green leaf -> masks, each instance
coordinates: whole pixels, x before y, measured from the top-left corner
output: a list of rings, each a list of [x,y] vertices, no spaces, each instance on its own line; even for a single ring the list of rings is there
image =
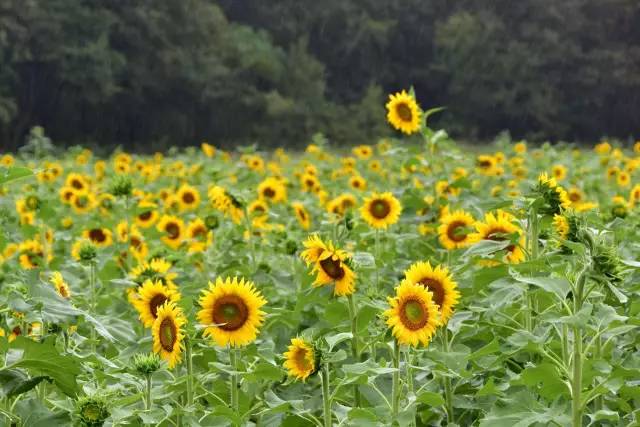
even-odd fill
[[[372,254],[368,252],[355,252],[353,255],[353,261],[355,265],[359,269],[371,269],[375,268],[375,260]]]
[[[487,256],[494,253],[504,249],[513,243],[507,240],[503,241],[482,240],[472,246],[463,253],[463,257],[482,256]]]
[[[334,347],[338,344],[347,340],[349,340],[353,338],[353,337],[352,333],[348,332],[343,332],[345,333],[340,333],[324,337],[324,338],[327,343],[329,347],[328,351],[331,352]]]
[[[559,277],[523,277],[513,270],[510,270],[510,275],[517,281],[533,285],[543,289],[548,292],[555,294],[560,299],[564,300],[571,289],[571,284],[567,279]]]
[[[0,185],[4,185],[8,183],[22,179],[28,177],[33,176],[34,172],[30,169],[25,167],[10,167],[8,168],[0,168]]]
[[[417,397],[417,401],[428,405],[432,407],[438,407],[444,405],[445,401],[441,393],[429,392],[421,392]]]
[[[10,349],[22,350],[21,358],[4,369],[13,369],[17,368],[24,369],[33,376],[41,375],[45,375],[51,378],[55,384],[61,391],[69,396],[75,396],[79,390],[76,378],[81,372],[80,363],[80,359],[73,356],[65,355],[60,355],[54,345],[54,340],[48,340],[43,343],[39,343],[19,335],[10,345]]]
[[[8,369],[4,370],[0,370],[0,383],[2,386],[2,392],[4,396],[10,398],[26,392],[32,389],[43,380],[51,378],[44,376],[38,376],[30,378],[22,371],[14,369]]]

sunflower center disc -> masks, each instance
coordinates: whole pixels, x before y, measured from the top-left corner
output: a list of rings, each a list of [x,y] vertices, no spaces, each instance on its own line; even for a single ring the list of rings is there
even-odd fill
[[[423,306],[419,301],[413,300],[407,300],[401,310],[401,318],[402,322],[407,329],[412,330],[417,330],[422,328],[427,322],[427,315]]]
[[[91,229],[89,233],[89,238],[93,241],[100,243],[105,241],[106,240],[106,236],[102,230],[100,229]]]
[[[375,200],[371,206],[371,215],[378,219],[382,219],[386,217],[389,213],[391,209],[389,203],[383,200]]]
[[[175,239],[179,237],[180,231],[179,227],[176,223],[171,223],[166,226],[166,231],[171,239]]]
[[[275,192],[271,187],[270,189],[269,187],[265,189],[263,193],[267,198],[272,198],[275,196]]]
[[[343,268],[341,266],[341,262],[338,260],[334,260],[330,257],[320,261],[320,264],[326,274],[336,281],[344,277],[345,273]]]
[[[298,366],[300,370],[306,371],[312,369],[312,365],[311,364],[307,358],[307,350],[305,349],[299,349],[296,354],[295,359]]]
[[[137,217],[143,221],[145,221],[149,220],[152,215],[152,213],[151,211],[147,211],[142,213]]]
[[[428,290],[433,293],[433,297],[434,301],[437,305],[441,307],[444,299],[444,289],[442,284],[440,281],[429,278],[423,278],[418,282],[422,285]]]
[[[175,325],[169,318],[165,318],[161,323],[159,333],[160,342],[163,349],[168,352],[172,352],[176,338],[177,334],[177,329]]]
[[[447,235],[449,239],[455,242],[460,242],[465,240],[467,235],[466,234],[462,228],[466,226],[466,223],[460,221],[456,221],[451,223],[447,229]]]
[[[184,203],[188,204],[192,204],[195,200],[195,198],[193,194],[189,192],[185,192],[187,193],[184,193],[182,199]]]
[[[404,121],[408,122],[412,120],[412,112],[408,105],[405,103],[401,103],[396,106],[396,111],[399,117]]]
[[[158,308],[159,307],[167,301],[167,299],[165,295],[161,294],[156,294],[151,300],[149,304],[150,310],[154,318],[158,317],[157,316],[157,312]]]
[[[249,311],[247,306],[243,300],[237,295],[227,295],[220,298],[214,305],[212,314],[213,322],[218,325],[217,327],[226,331],[234,331],[241,328],[247,320],[249,315]]]

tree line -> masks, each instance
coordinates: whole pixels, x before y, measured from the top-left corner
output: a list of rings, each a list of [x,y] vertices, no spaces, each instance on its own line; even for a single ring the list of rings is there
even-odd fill
[[[302,146],[317,131],[342,144],[368,142],[391,133],[385,122],[384,105],[387,93],[414,86],[423,107],[444,106],[448,108],[434,120],[462,138],[488,138],[506,128],[519,138],[592,140],[604,135],[623,138],[637,137],[640,100],[640,3],[635,0],[351,0],[99,0],[3,0],[0,4],[0,147],[12,150],[21,144],[32,125],[42,125],[54,141],[153,149],[195,144],[205,139],[224,146],[257,142],[266,146]]]

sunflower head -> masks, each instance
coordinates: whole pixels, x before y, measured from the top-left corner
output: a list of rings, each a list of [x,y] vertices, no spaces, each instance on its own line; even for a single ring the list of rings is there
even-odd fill
[[[453,313],[454,308],[460,298],[460,294],[457,289],[457,285],[446,266],[436,266],[434,269],[428,261],[426,262],[418,262],[410,266],[405,273],[405,280],[410,283],[419,284],[429,291],[432,295],[433,303],[438,306],[440,322],[445,323],[449,320]]]
[[[522,230],[519,226],[515,224],[515,217],[512,215],[502,210],[498,210],[494,213],[487,213],[483,221],[478,221],[475,223],[476,231],[472,237],[477,241],[484,240],[501,241],[512,240],[512,244],[508,245],[504,250],[506,252],[505,261],[512,263],[519,263],[525,260],[525,254],[522,248],[524,245],[524,238]]]
[[[313,345],[302,338],[297,337],[292,339],[287,351],[283,355],[285,359],[284,366],[290,376],[294,377],[297,379],[304,381],[311,375],[317,372],[319,364],[319,354],[315,349]]]
[[[167,302],[177,302],[180,298],[180,294],[175,290],[164,285],[159,281],[152,282],[151,280],[146,280],[138,290],[138,298],[132,302],[139,314],[140,319],[145,327],[150,328],[158,316],[158,308]]]
[[[441,224],[438,228],[439,239],[442,245],[448,250],[463,248],[475,243],[475,237],[471,230],[475,224],[475,220],[469,213],[459,210],[454,212],[443,215],[440,220]]]
[[[202,293],[199,302],[201,309],[197,314],[198,322],[205,327],[203,335],[210,337],[221,347],[228,345],[235,347],[243,346],[251,343],[256,339],[259,328],[263,323],[265,314],[261,309],[267,302],[261,294],[255,287],[253,283],[242,278],[238,280],[238,277],[222,279],[218,277],[215,283],[209,283],[209,288]]]
[[[392,333],[399,343],[416,347],[420,345],[427,347],[437,327],[440,324],[438,306],[434,303],[432,294],[422,285],[404,280],[396,288],[396,296],[388,299],[390,308],[383,313],[386,318],[387,325],[392,329]]]
[[[360,209],[360,213],[363,219],[372,227],[385,229],[389,226],[395,224],[399,219],[402,209],[400,202],[389,192],[384,193],[373,193],[370,197],[366,198],[363,205]]]
[[[183,326],[186,325],[186,319],[181,309],[172,301],[167,301],[157,309],[157,316],[152,325],[153,349],[155,353],[159,354],[162,359],[166,360],[170,369],[181,361],[182,343],[184,339]]]
[[[422,122],[422,114],[419,106],[414,97],[402,89],[401,92],[389,95],[389,100],[386,105],[388,122],[396,129],[408,135],[412,134],[420,130]]]

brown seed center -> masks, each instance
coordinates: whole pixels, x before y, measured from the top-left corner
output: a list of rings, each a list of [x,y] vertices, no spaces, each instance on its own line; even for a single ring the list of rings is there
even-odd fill
[[[180,235],[180,227],[175,223],[170,223],[166,225],[165,230],[167,233],[169,238],[172,239],[177,239]]]
[[[91,229],[89,233],[89,239],[97,243],[102,243],[106,240],[106,236],[103,230],[99,228],[95,228],[97,229]]]
[[[441,282],[432,278],[422,278],[418,283],[424,286],[428,290],[433,293],[433,299],[436,304],[441,307],[444,300],[445,293],[443,285]]]
[[[404,301],[400,307],[399,314],[402,324],[408,329],[412,331],[418,330],[424,327],[428,321],[428,313],[421,301],[411,298]]]
[[[149,307],[152,315],[155,318],[157,318],[157,311],[159,307],[167,301],[167,297],[163,294],[158,294],[153,297],[149,303]]]
[[[236,295],[225,295],[216,301],[212,310],[212,319],[213,323],[217,324],[219,328],[228,331],[234,331],[240,329],[246,322],[249,316],[249,310],[243,299]]]
[[[320,261],[320,264],[326,274],[334,280],[339,280],[343,278],[345,274],[344,268],[341,265],[340,260],[335,260],[330,257]]]
[[[450,223],[447,229],[447,235],[449,239],[455,242],[460,242],[466,240],[467,234],[460,228],[464,228],[467,224],[462,221],[455,221]]]
[[[168,318],[162,320],[159,330],[159,336],[161,345],[164,350],[168,352],[172,352],[177,338],[177,328],[173,321]]]
[[[385,200],[377,199],[372,202],[370,210],[372,216],[373,216],[377,219],[383,219],[387,217],[391,210],[389,203]]]
[[[408,122],[412,120],[413,116],[411,108],[405,103],[401,103],[396,106],[396,112],[397,114],[403,121]]]

